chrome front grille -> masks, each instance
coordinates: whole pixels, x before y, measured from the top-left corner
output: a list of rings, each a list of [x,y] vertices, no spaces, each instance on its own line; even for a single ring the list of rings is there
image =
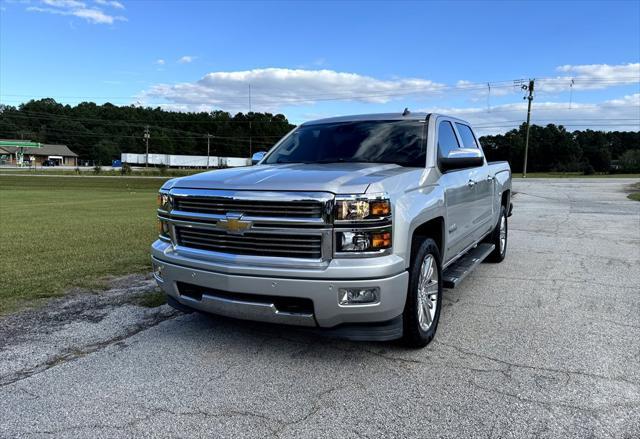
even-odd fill
[[[239,191],[192,189],[176,189],[169,191],[170,201],[167,208],[158,210],[159,219],[169,223],[170,239],[178,252],[183,251],[197,257],[215,260],[227,260],[232,256],[234,263],[263,264],[292,264],[285,258],[296,258],[301,266],[316,266],[331,259],[333,250],[332,229],[332,214],[334,195],[329,193],[305,192]],[[198,250],[197,255],[189,250]]]
[[[241,235],[235,235],[213,229],[192,227],[176,226],[175,231],[178,245],[203,250],[241,255],[283,257],[318,259],[322,258],[322,235],[300,235],[248,232]]]
[[[184,212],[191,212],[203,214],[224,215],[230,212],[239,212],[251,217],[272,217],[295,218],[321,218],[323,214],[323,203],[316,201],[292,201],[288,202],[276,201],[234,199],[219,197],[205,197],[191,196],[189,197],[176,197],[174,203],[177,210]]]

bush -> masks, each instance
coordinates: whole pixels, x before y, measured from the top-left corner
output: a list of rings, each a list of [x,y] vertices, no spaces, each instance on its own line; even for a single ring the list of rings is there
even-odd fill
[[[132,169],[130,165],[127,163],[123,163],[120,171],[122,175],[129,175],[132,173]]]
[[[160,175],[166,175],[167,173],[168,168],[166,164],[162,164],[158,165],[158,168]]]
[[[633,173],[634,172],[640,172],[640,150],[626,150],[622,155],[619,161],[620,167],[623,172]]]
[[[93,170],[94,174],[100,174],[102,171],[102,167],[99,165],[95,165],[97,166],[94,166]]]
[[[593,175],[595,172],[595,170],[593,166],[589,163],[585,163],[583,167],[583,174],[586,175]]]

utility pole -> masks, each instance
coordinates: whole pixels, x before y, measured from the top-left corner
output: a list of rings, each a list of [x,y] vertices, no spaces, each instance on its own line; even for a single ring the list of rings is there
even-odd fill
[[[528,96],[523,98],[528,100],[527,120],[526,125],[525,148],[524,158],[523,173],[523,178],[526,178],[528,153],[529,139],[530,125],[531,107],[533,98],[534,86],[535,79],[530,79],[528,85],[523,85],[521,89],[528,91]]]
[[[249,158],[253,157],[252,156],[252,121],[250,118],[249,123]],[[249,84],[249,114],[253,113],[252,112],[251,101],[251,84]],[[248,116],[251,117],[252,119],[252,116]]]
[[[149,157],[149,140],[150,136],[149,127],[148,125],[145,126],[144,137],[146,146],[146,150],[145,167],[148,167]]]
[[[208,132],[207,134],[207,163],[206,168],[209,169],[210,165],[210,138],[212,137]]]

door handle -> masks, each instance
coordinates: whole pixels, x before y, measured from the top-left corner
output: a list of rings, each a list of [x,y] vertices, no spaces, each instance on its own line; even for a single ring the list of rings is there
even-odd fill
[[[487,177],[487,181],[493,181],[494,179],[494,177],[490,175]]]
[[[476,182],[476,181],[470,179],[468,182],[468,186],[471,187],[475,186]]]

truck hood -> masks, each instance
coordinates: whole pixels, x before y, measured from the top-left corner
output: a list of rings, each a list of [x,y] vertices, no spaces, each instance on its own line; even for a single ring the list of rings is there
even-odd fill
[[[392,164],[358,163],[337,163],[333,164],[293,164],[261,165],[211,171],[177,179],[170,182],[172,188],[207,189],[259,190],[278,191],[317,191],[337,193],[365,193],[369,185],[390,177],[413,170]]]

